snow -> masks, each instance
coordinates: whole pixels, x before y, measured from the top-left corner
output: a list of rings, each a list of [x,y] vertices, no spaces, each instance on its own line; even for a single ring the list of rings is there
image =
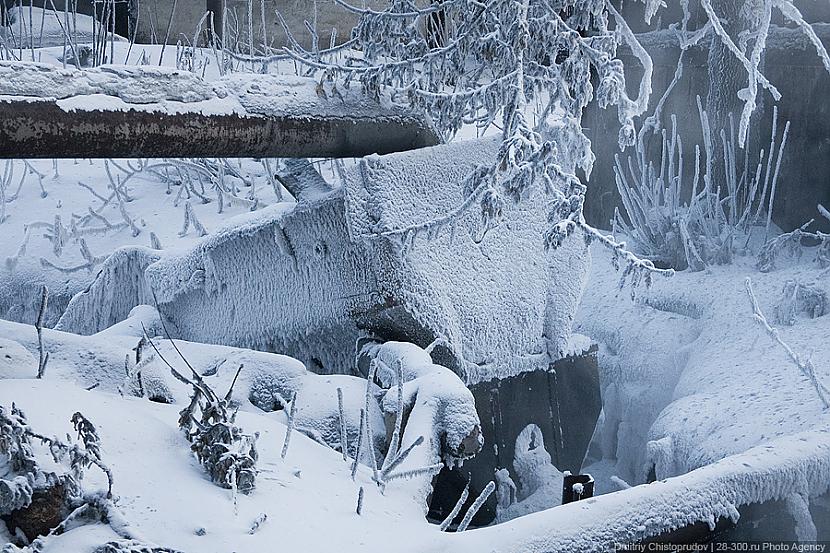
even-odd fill
[[[164,66],[134,65],[107,65],[81,70],[71,67],[56,67],[54,63],[44,62],[0,60],[0,101],[27,99],[56,100],[63,110],[132,110],[177,114],[190,112],[211,115],[269,116],[303,119],[319,118],[356,120],[412,116],[406,107],[393,103],[387,93],[376,99],[368,97],[359,87],[320,93],[316,79],[292,75],[233,73],[223,76],[201,76],[194,72]]]
[[[240,413],[236,422],[248,432],[259,432],[260,471],[255,492],[238,498],[238,514],[234,513],[230,492],[212,484],[190,453],[188,443],[176,426],[178,407],[84,390],[50,380],[7,382],[0,388],[0,403],[7,406],[14,400],[27,412],[31,426],[49,434],[61,435],[71,428],[68,417],[77,409],[95,423],[101,436],[103,455],[116,476],[117,506],[139,534],[152,542],[184,551],[253,553],[278,542],[290,550],[330,550],[341,545],[344,535],[367,550],[380,551],[384,543],[406,534],[411,538],[426,526],[413,503],[400,498],[396,484],[389,484],[382,497],[364,466],[355,483],[348,478],[349,467],[336,452],[323,448],[301,434],[293,436],[286,461],[279,459],[285,426],[265,416]],[[61,539],[56,551],[84,552],[114,537],[86,527]],[[359,518],[354,512],[358,486],[366,488],[363,513]],[[271,517],[253,536],[249,532],[252,524],[263,511]],[[93,471],[89,471],[86,485],[92,490],[104,484]],[[206,529],[204,537],[195,533],[199,527]]]
[[[557,359],[567,350],[571,320],[578,304],[589,263],[583,246],[575,239],[556,252],[545,252],[540,238],[547,224],[542,190],[534,190],[519,203],[506,205],[503,224],[497,229],[481,237],[481,216],[475,209],[464,213],[451,227],[435,232],[435,236],[416,238],[411,247],[401,247],[393,236],[389,243],[375,235],[415,227],[446,216],[464,202],[464,179],[476,167],[490,162],[499,145],[492,137],[377,157],[369,157],[348,171],[344,182],[349,236],[352,240],[367,242],[383,264],[391,264],[395,271],[380,282],[410,312],[418,324],[445,340],[467,384],[515,375],[525,371],[547,367],[550,358]]]
[[[617,277],[604,260],[598,259],[575,327],[600,342],[599,356],[604,412],[595,434],[589,461],[606,460],[616,465],[613,473],[631,484],[645,482],[652,466],[658,479],[682,474],[780,437],[828,424],[830,417],[809,382],[754,321],[743,281],[750,275],[764,313],[773,314],[789,279],[827,289],[827,275],[805,255],[805,259],[767,274],[756,271],[753,258],[738,257],[733,265],[714,267],[704,272],[683,272],[668,280],[658,279],[650,290],[639,292],[636,302],[625,299],[626,291],[616,292]],[[826,339],[830,318],[799,314],[795,325],[778,328],[782,339],[801,354],[811,354],[822,379],[830,378],[830,346]]]

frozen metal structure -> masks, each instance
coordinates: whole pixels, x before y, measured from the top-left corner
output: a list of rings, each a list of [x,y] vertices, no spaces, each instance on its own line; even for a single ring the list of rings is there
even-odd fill
[[[585,241],[576,235],[555,251],[545,250],[543,235],[549,223],[544,191],[536,188],[517,203],[507,204],[499,227],[486,232],[478,209],[464,210],[466,176],[495,157],[501,143],[494,137],[444,144],[423,118],[389,102],[365,97],[356,87],[347,91],[319,90],[319,83],[298,77],[235,74],[209,83],[190,73],[150,68],[101,68],[80,72],[24,63],[0,62],[0,156],[59,157],[205,156],[358,157],[343,173],[341,186],[331,187],[304,159],[292,160],[280,178],[298,202],[280,203],[236,218],[185,252],[149,251],[143,248],[122,249],[107,262],[89,289],[73,298],[57,325],[62,330],[91,335],[125,318],[136,303],[154,302],[176,338],[278,352],[294,357],[319,374],[357,374],[354,345],[364,339],[408,341],[425,348],[433,344],[432,359],[454,371],[474,391],[489,447],[478,464],[465,465],[477,490],[489,481],[494,467],[508,465],[516,432],[530,423],[538,425],[553,448],[554,463],[577,472],[600,409],[595,355],[585,350],[574,351],[569,327],[581,297],[589,262]],[[418,232],[454,212],[460,214],[438,230]],[[490,506],[482,511],[482,524],[493,513]],[[513,401],[526,405],[527,409],[512,410]]]
[[[277,75],[232,74],[215,81],[207,81],[190,72],[163,68],[110,66],[85,70],[61,69],[45,64],[0,60],[0,158],[15,158],[25,151],[28,158],[255,157],[357,157],[374,153],[387,153],[437,144],[440,139],[421,117],[384,98],[369,98],[357,88],[337,90],[308,78]]]
[[[434,355],[471,385],[494,378],[505,378],[546,367],[567,352],[570,323],[580,298],[588,264],[584,241],[575,238],[569,246],[557,252],[545,252],[541,238],[547,219],[540,192],[507,209],[503,226],[482,236],[479,214],[467,211],[452,227],[409,244],[398,239],[397,229],[416,227],[451,211],[464,201],[463,178],[494,155],[499,142],[488,139],[461,142],[408,152],[364,158],[346,173],[344,187],[300,198],[298,203],[269,208],[212,235],[186,254],[165,256],[146,270],[161,311],[184,339],[215,342],[286,353],[303,361],[316,372],[345,374],[354,371],[354,341],[372,335],[383,340],[404,339],[425,347],[439,339]]]

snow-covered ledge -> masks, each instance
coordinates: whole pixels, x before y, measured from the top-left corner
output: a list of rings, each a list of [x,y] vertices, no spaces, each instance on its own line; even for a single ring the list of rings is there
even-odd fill
[[[194,157],[351,157],[408,150],[434,145],[442,141],[423,116],[391,101],[387,95],[375,100],[363,93],[357,85],[347,90],[309,78],[282,75],[232,74],[210,82],[188,71],[142,66],[104,66],[88,70],[62,69],[43,63],[0,61],[0,158],[19,158],[24,151],[27,158]]]
[[[461,551],[486,551],[494,553],[516,553],[562,551],[614,551],[614,545],[636,542],[700,522],[708,523],[712,529],[720,518],[737,518],[741,506],[779,500],[802,506],[810,499],[825,494],[830,486],[830,428],[824,427],[781,438],[680,476],[565,505],[516,519],[507,523],[457,534],[448,534],[431,550],[438,551],[454,550]],[[810,522],[796,519],[797,531],[804,532],[798,539],[809,541],[817,538],[809,533]]]

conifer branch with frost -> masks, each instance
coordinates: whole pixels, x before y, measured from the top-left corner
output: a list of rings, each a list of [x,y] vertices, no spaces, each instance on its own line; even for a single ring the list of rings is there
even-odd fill
[[[761,310],[753,289],[751,280],[748,276],[745,282],[745,286],[754,318],[770,337],[783,348],[786,354],[808,380],[816,392],[825,409],[830,408],[830,391],[817,374],[811,359],[809,357],[803,358],[781,339],[778,329],[771,326]]]

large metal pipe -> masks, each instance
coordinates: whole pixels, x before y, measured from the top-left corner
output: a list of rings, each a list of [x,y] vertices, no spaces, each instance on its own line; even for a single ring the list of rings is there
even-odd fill
[[[0,62],[0,158],[136,158],[159,157],[355,157],[415,149],[438,144],[441,139],[424,117],[389,102],[387,98],[373,99],[361,92],[359,83],[344,91],[306,78],[269,75],[235,74],[216,81],[206,81],[189,72],[139,67],[108,67],[84,71],[17,62]]]

